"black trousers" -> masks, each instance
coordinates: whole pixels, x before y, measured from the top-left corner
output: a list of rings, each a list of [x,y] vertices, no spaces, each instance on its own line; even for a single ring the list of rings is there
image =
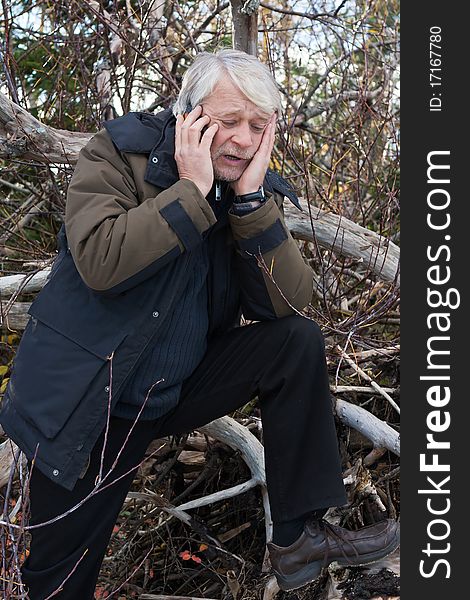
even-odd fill
[[[157,420],[137,423],[118,461],[111,479],[116,479],[140,463],[150,442],[157,438],[191,431],[242,406],[258,394],[263,426],[267,483],[273,521],[283,522],[297,518],[316,509],[345,504],[347,500],[342,481],[336,434],[331,405],[322,334],[314,322],[297,315],[248,325],[211,339],[205,356],[191,376],[184,382],[180,402],[176,408]],[[116,520],[133,479],[134,471],[84,503],[81,507],[55,523],[33,530],[30,553],[22,568],[24,584],[28,587],[31,600],[43,600],[68,578],[57,597],[63,600],[92,600],[101,564]],[[70,492],[59,486],[33,468],[30,490],[31,525],[44,522],[76,505],[92,490],[100,467],[103,434],[95,446],[87,473]],[[103,465],[109,470],[132,425],[130,420],[111,418]]]

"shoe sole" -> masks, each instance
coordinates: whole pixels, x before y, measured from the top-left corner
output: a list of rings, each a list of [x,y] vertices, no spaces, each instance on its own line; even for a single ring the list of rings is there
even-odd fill
[[[353,566],[359,567],[376,562],[384,558],[396,550],[400,544],[399,529],[397,534],[391,543],[379,552],[370,553],[356,558],[345,559],[341,558],[335,559],[326,564],[322,561],[316,561],[307,565],[302,569],[291,575],[282,575],[275,573],[279,588],[283,591],[290,591],[295,590],[315,581],[319,576],[323,568],[333,564],[337,564],[344,567]]]
[[[311,563],[310,563],[300,570],[293,574],[285,576],[275,573],[276,578],[280,589],[283,591],[288,591],[295,590],[315,581],[319,576],[323,567],[323,561],[316,561]]]
[[[377,562],[381,560],[395,551],[399,547],[400,543],[400,534],[398,530],[396,535],[390,544],[379,552],[372,553],[359,556],[361,557],[352,557],[347,560],[343,558],[339,558],[333,561],[341,566],[365,566],[365,565]]]

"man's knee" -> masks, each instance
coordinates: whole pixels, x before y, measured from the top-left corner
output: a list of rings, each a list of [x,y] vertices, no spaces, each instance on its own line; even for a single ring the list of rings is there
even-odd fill
[[[299,315],[291,315],[278,319],[277,321],[279,328],[284,329],[291,339],[299,343],[313,344],[317,348],[319,344],[324,349],[324,340],[323,335],[319,326],[315,321]]]

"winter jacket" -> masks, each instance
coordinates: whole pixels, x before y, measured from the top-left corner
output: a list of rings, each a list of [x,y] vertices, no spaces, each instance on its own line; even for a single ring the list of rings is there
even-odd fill
[[[30,318],[17,352],[10,381],[0,408],[0,422],[7,433],[44,474],[67,489],[72,489],[106,421],[109,401],[113,407],[148,346],[158,342],[158,332],[188,278],[188,251],[208,238],[211,266],[208,276],[209,337],[240,325],[241,312],[249,320],[268,320],[286,316],[305,307],[311,300],[314,276],[285,225],[282,210],[284,195],[300,208],[293,189],[278,175],[268,170],[264,183],[268,198],[264,205],[249,214],[237,216],[229,209],[234,195],[226,184],[216,213],[194,183],[179,179],[173,155],[175,119],[168,109],[158,114],[131,113],[107,124],[82,150],[68,190],[65,224],[59,235],[59,252],[48,281],[29,309]]]

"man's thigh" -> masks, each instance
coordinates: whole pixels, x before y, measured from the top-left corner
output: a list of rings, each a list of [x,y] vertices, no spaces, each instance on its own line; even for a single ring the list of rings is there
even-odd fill
[[[211,339],[204,357],[190,377],[184,381],[179,403],[172,411],[160,419],[158,436],[182,433],[190,431],[239,408],[251,400],[257,394],[260,380],[267,369],[278,359],[279,353],[288,338],[304,331],[309,335],[312,330],[312,326],[318,330],[316,324],[300,316],[294,315],[274,320],[259,322],[230,330],[229,332]]]

